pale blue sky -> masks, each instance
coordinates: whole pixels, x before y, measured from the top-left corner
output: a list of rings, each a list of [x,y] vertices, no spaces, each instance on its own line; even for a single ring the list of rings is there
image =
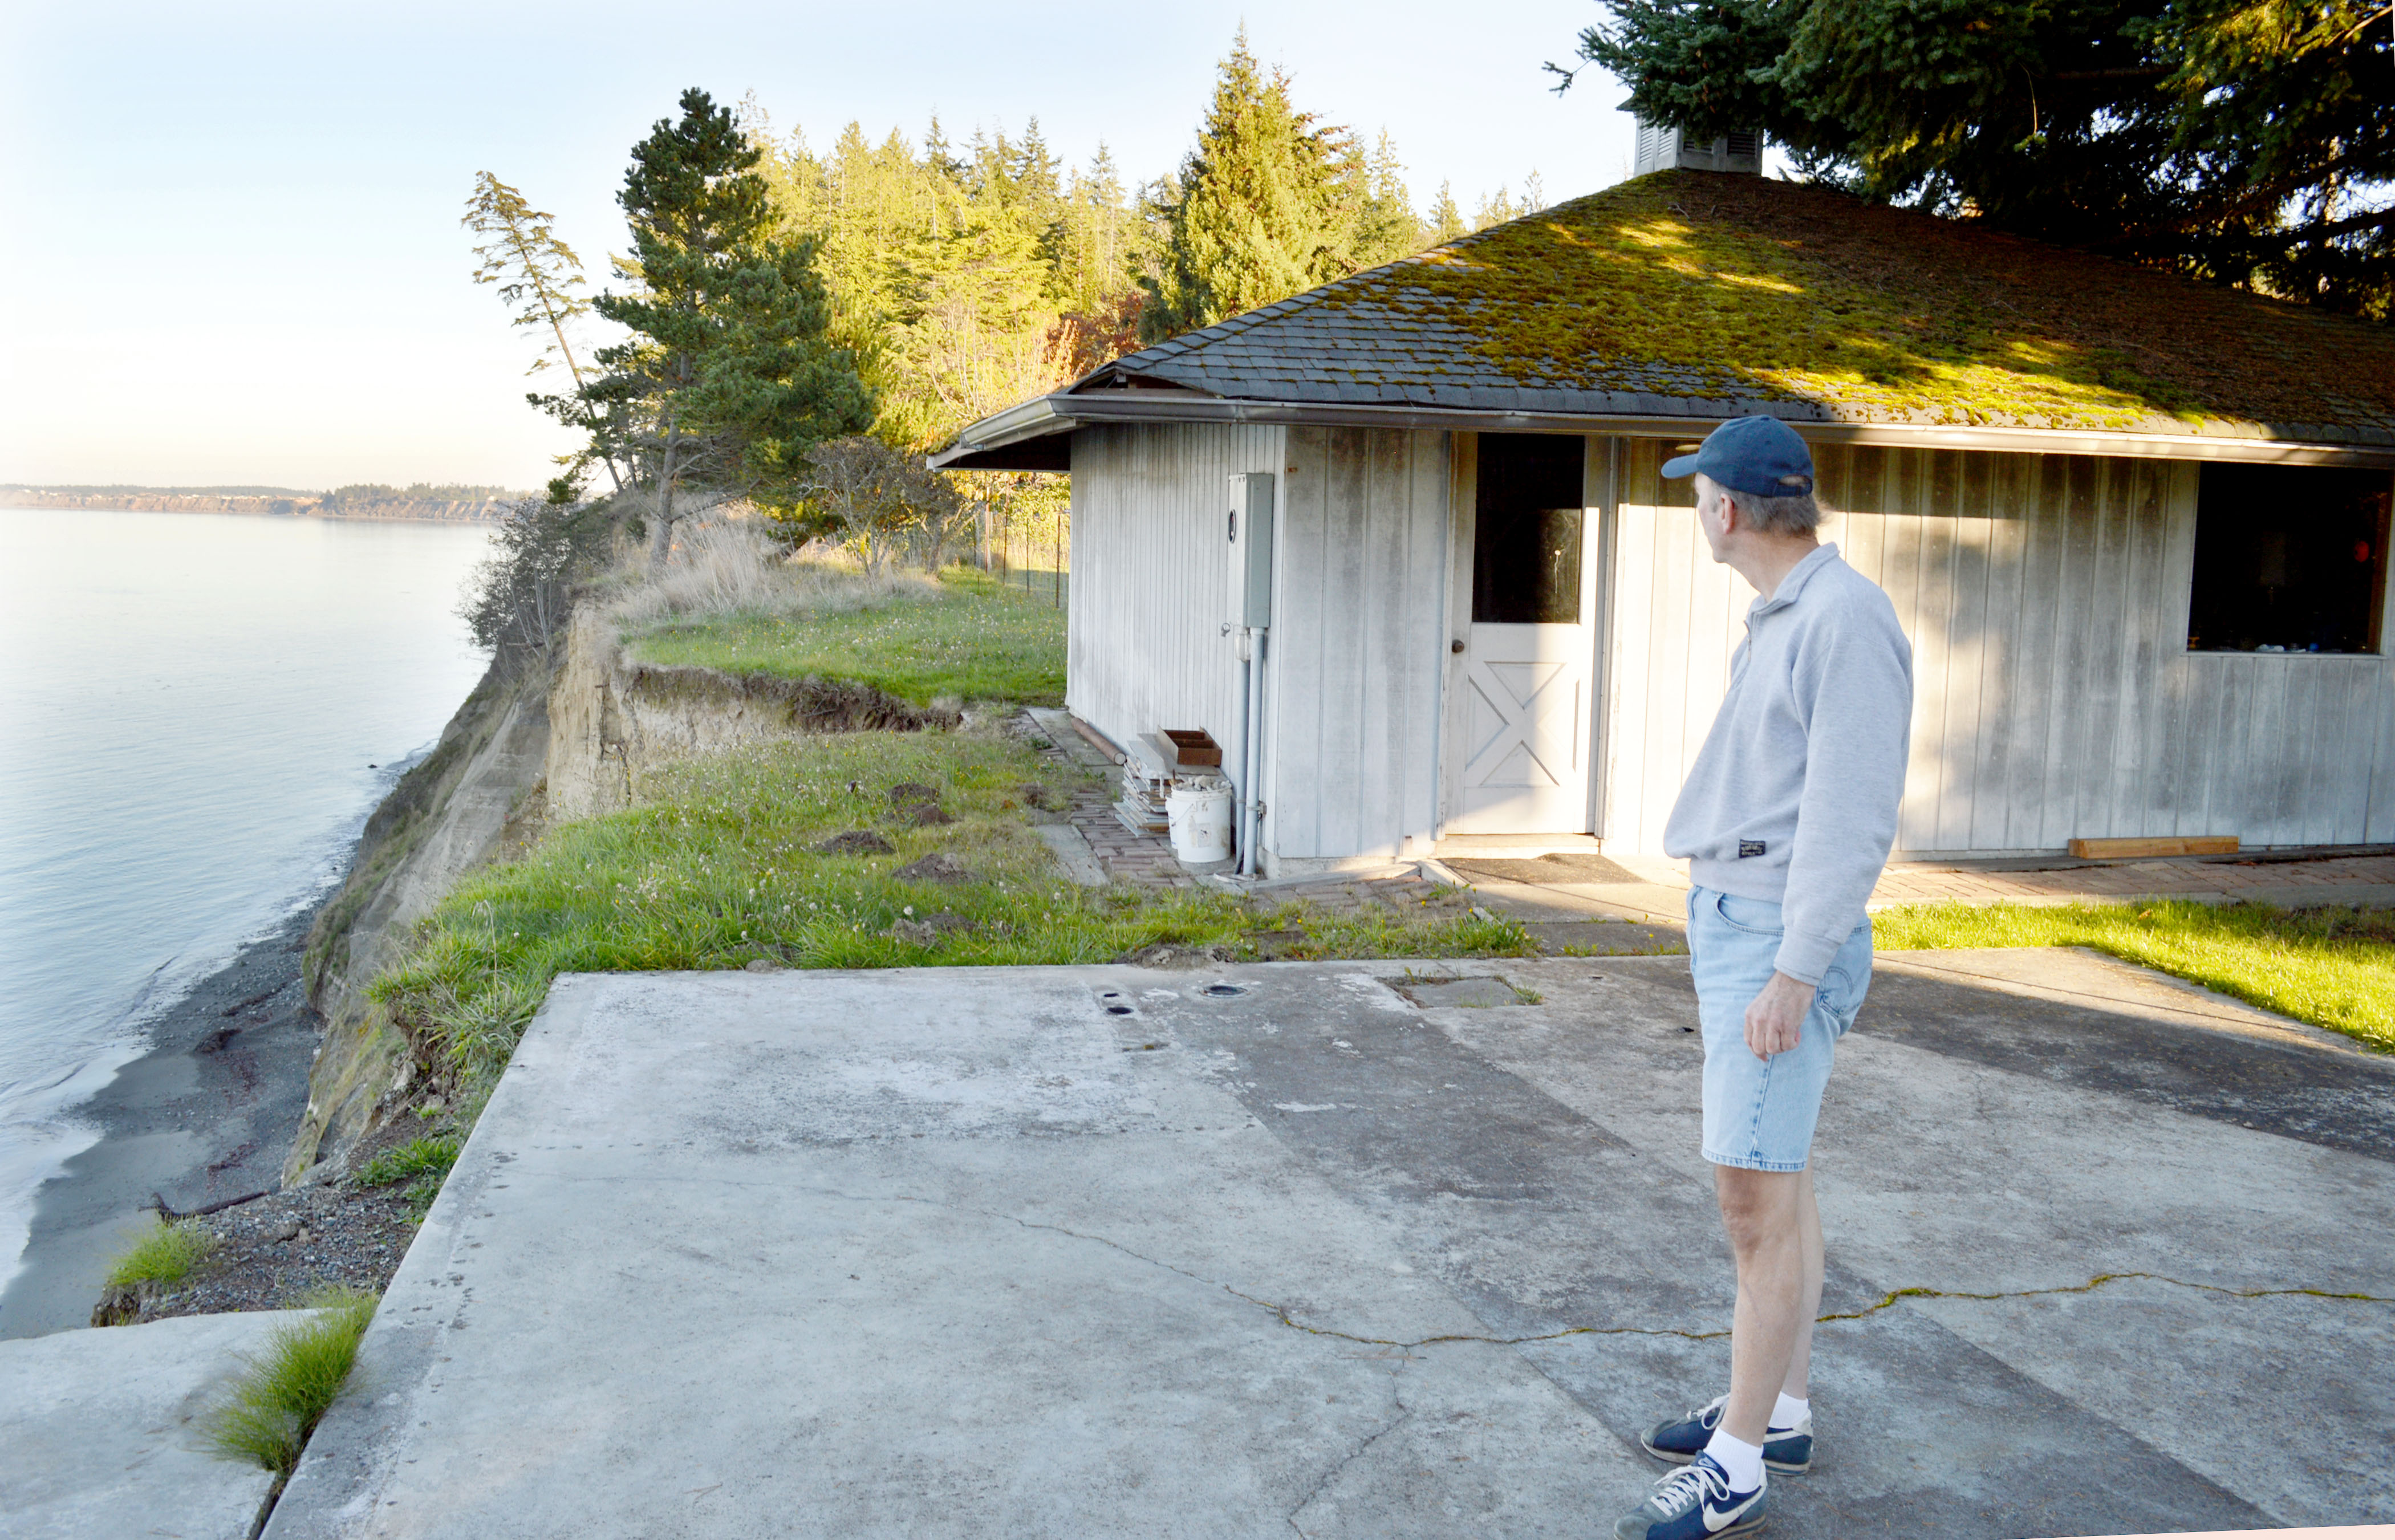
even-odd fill
[[[625,237],[613,200],[630,146],[693,84],[732,101],[753,88],[779,128],[801,125],[819,147],[854,118],[877,139],[894,125],[915,139],[934,110],[955,139],[1037,114],[1052,147],[1079,163],[1105,139],[1129,178],[1160,174],[1187,151],[1218,59],[1244,17],[1258,55],[1292,72],[1299,104],[1363,131],[1393,134],[1419,204],[1449,179],[1461,203],[1537,171],[1553,201],[1625,176],[1632,133],[1614,84],[1589,76],[1559,100],[1539,70],[1599,13],[1590,0],[1247,5],[1202,0],[1144,8],[1054,4],[215,4],[7,0],[0,25],[7,154],[0,161],[0,280],[8,301],[0,361],[0,481],[152,484],[436,480],[537,484],[561,439],[522,401],[531,345],[469,274],[468,237],[456,222],[476,171],[490,168],[553,212],[598,281]]]

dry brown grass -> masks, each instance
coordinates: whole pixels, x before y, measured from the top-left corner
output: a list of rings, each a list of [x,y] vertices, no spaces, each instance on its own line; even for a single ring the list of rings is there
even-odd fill
[[[848,614],[893,603],[936,601],[944,597],[941,586],[928,575],[912,573],[866,573],[853,564],[831,558],[786,558],[760,520],[720,514],[686,523],[678,533],[666,571],[654,582],[644,576],[644,558],[627,559],[605,585],[607,612],[627,634],[668,622],[717,616],[774,617]]]

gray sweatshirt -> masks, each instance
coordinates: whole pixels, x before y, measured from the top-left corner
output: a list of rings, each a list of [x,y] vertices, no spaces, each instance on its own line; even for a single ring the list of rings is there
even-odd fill
[[[1911,650],[1887,597],[1825,544],[1798,563],[1768,599],[1758,598],[1747,612],[1748,636],[1733,658],[1730,687],[1665,827],[1666,853],[1691,859],[1691,881],[1724,893],[1782,903],[1784,934],[1775,968],[1802,982],[1818,984],[1840,947],[1864,917],[1867,901],[1892,848],[1906,770],[1912,691]]]

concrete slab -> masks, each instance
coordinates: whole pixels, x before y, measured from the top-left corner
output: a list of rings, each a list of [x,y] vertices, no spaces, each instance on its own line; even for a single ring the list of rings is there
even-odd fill
[[[1203,976],[1118,967],[577,977],[559,981],[385,1301],[363,1349],[377,1392],[335,1409],[276,1509],[271,1540],[338,1535],[1582,1535],[1602,1531],[1653,1477],[1635,1429],[1721,1389],[1733,1283],[1695,1140],[1700,1055],[1684,957],[1428,964],[1262,964]],[[1789,1536],[2132,1533],[2395,1520],[2395,1063],[2157,1007],[2137,1014],[1891,969],[1842,1052],[1817,1161],[1833,1259],[1816,1386],[1820,1468],[1777,1494],[1774,1532]]]
[[[266,1470],[216,1457],[199,1448],[196,1421],[280,1325],[307,1318],[303,1310],[181,1317],[138,1326],[69,1331],[0,1343],[0,1531],[14,1540],[115,1540],[160,1534],[197,1540],[247,1540],[274,1481]]]

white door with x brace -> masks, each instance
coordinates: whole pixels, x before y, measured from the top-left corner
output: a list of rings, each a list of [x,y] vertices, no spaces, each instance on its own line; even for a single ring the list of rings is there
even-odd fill
[[[1456,724],[1462,735],[1459,780],[1446,828],[1455,834],[1583,833],[1589,826],[1594,624],[1594,544],[1583,501],[1583,440],[1576,435],[1481,434],[1476,454],[1472,611]]]

